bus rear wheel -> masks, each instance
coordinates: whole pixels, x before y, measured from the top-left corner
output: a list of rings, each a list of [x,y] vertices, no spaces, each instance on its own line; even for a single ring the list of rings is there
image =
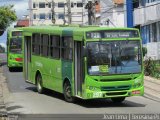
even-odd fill
[[[67,82],[69,81],[65,82],[63,87],[65,88],[63,88],[64,92],[64,97],[67,102],[74,102],[75,100],[73,96],[72,95],[71,86],[69,82]]]
[[[36,83],[37,87],[37,89],[38,93],[42,94],[44,91],[43,85],[42,78],[40,74],[38,74],[36,78],[37,85]]]
[[[13,68],[11,67],[9,67],[9,71],[12,72],[13,72]]]
[[[111,98],[111,100],[115,103],[120,103],[124,101],[125,99],[125,97],[114,97],[116,98]]]

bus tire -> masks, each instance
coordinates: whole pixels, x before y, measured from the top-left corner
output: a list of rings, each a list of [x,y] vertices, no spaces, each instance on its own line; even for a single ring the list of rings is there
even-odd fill
[[[9,71],[12,72],[13,72],[13,68],[11,67],[9,67]]]
[[[38,74],[36,78],[36,84],[38,93],[42,94],[44,91],[42,78],[40,74]]]
[[[75,99],[72,95],[71,86],[69,82],[67,80],[64,84],[63,88],[64,96],[64,97],[67,102],[71,102],[70,103],[75,101]]]
[[[125,97],[115,97],[110,99],[115,103],[120,103],[124,101],[125,99]]]

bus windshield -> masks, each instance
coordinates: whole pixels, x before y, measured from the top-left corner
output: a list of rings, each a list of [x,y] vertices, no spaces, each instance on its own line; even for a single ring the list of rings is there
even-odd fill
[[[10,52],[13,53],[21,53],[22,49],[22,38],[12,38],[10,42]]]
[[[88,67],[88,71],[89,75],[100,75],[117,74],[126,74],[137,73],[141,72],[142,56],[140,46],[140,41],[128,41],[130,40],[124,41],[124,40],[122,41],[111,41],[89,42],[87,43],[87,47]]]

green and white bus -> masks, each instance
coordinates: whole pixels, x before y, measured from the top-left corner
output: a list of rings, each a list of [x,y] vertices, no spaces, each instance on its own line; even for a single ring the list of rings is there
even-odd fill
[[[79,27],[59,26],[36,26],[32,27],[27,27],[23,29],[24,39],[24,63],[23,68],[25,79],[28,82],[35,84],[39,93],[42,93],[45,88],[53,90],[64,94],[65,100],[69,102],[73,102],[75,97],[86,99],[94,99],[103,98],[101,99],[111,98],[113,102],[122,102],[126,97],[135,96],[142,96],[144,93],[144,87],[143,83],[144,73],[141,38],[138,30],[133,28],[117,28],[97,27],[85,26]]]
[[[23,65],[22,64],[23,61],[22,58],[23,60],[22,55],[22,45],[23,39],[22,30],[21,30],[17,28],[11,28],[13,29],[8,29],[7,34],[7,64],[10,71],[11,71],[18,67],[19,69],[21,66],[21,69]]]

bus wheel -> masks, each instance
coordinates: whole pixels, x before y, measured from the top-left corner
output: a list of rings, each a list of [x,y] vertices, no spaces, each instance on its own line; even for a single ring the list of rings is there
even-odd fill
[[[38,76],[36,78],[37,85],[36,83],[37,87],[37,89],[38,93],[42,94],[44,90],[42,80],[42,78],[40,74],[38,74]]]
[[[11,67],[9,67],[9,71],[12,72],[13,70],[13,68]]]
[[[125,97],[114,97],[116,98],[111,98],[111,100],[115,103],[120,103],[124,101],[125,99]]]
[[[71,86],[69,82],[68,81],[64,83],[64,89],[63,87],[64,91],[64,97],[67,102],[74,102],[75,99],[74,98],[72,95]]]

